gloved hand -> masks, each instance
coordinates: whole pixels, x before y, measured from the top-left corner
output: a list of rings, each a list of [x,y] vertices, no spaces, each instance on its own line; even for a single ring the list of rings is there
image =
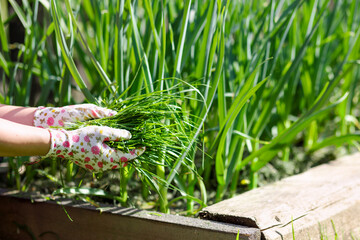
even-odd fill
[[[77,105],[73,105],[56,108],[57,107],[40,107],[35,111],[34,118],[34,126],[37,127],[47,128],[52,127],[64,127],[68,123],[80,121],[85,121],[91,119],[95,119],[99,118],[108,117],[116,114],[116,112],[105,108],[99,107],[93,104],[81,104]]]
[[[51,136],[51,145],[50,150],[45,157],[58,157],[71,160],[76,164],[93,172],[99,172],[126,166],[128,161],[137,157],[145,151],[145,148],[135,149],[127,153],[125,153],[110,147],[105,143],[108,141],[119,141],[131,139],[131,134],[126,130],[114,129],[109,127],[97,126],[89,126],[71,131],[49,129]]]

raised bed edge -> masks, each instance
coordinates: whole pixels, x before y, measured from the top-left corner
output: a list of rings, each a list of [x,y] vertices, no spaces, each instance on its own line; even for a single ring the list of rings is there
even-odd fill
[[[161,213],[129,208],[113,207],[106,205],[101,206],[104,211],[100,211],[90,204],[81,202],[74,202],[68,199],[59,198],[52,200],[46,200],[42,197],[31,195],[15,194],[6,189],[0,189],[0,236],[6,237],[6,239],[24,239],[28,238],[32,235],[40,239],[151,239],[230,239],[235,240],[238,234],[240,239],[256,240],[260,239],[260,230],[258,229],[231,224]],[[73,222],[69,220],[66,211],[72,219]]]

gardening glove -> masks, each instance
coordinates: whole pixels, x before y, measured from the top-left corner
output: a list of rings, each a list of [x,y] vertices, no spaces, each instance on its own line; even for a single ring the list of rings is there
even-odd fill
[[[38,107],[34,115],[34,126],[43,128],[56,127],[63,127],[71,123],[79,121],[85,121],[91,119],[95,119],[112,116],[116,114],[116,112],[105,108],[99,107],[93,104],[80,104],[78,105],[73,105],[56,108],[57,107]]]
[[[108,141],[116,141],[129,140],[131,137],[131,133],[126,130],[110,128],[111,127],[95,126],[86,127],[71,131],[48,129],[51,136],[51,146],[49,151],[45,157],[57,157],[70,160],[81,167],[89,170],[93,172],[99,172],[126,166],[129,160],[134,159],[142,154],[145,150],[145,148],[135,149],[127,153],[125,153],[110,147],[105,143]]]

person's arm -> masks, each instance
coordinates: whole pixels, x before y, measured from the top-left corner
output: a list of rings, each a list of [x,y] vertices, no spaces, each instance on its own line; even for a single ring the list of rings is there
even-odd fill
[[[20,119],[18,121],[14,122],[4,119],[0,119],[0,156],[44,156],[49,152],[51,139],[50,138],[50,134],[48,130],[24,125],[15,122],[18,122],[25,121]],[[19,114],[24,114],[23,117],[28,115],[24,113],[20,109]]]
[[[54,127],[64,127],[66,123],[70,123],[80,121],[85,121],[91,119],[95,119],[112,116],[116,114],[116,112],[105,108],[99,107],[93,104],[83,104],[73,105],[61,107],[41,107],[37,108],[31,107],[26,107],[12,106],[0,104],[0,117],[7,120],[25,125],[45,128]]]
[[[0,104],[0,118],[13,122],[29,126],[33,126],[34,116],[35,112],[38,108],[28,107],[24,107],[12,106]]]
[[[15,107],[4,105],[0,105],[0,156],[43,156],[43,158],[58,158],[67,159],[72,161],[79,166],[95,172],[100,172],[126,166],[128,161],[137,158],[145,151],[145,147],[122,152],[107,145],[108,141],[116,141],[129,140],[132,134],[126,130],[120,129],[116,129],[104,126],[90,126],[70,131],[61,128],[55,129],[50,127],[64,126],[66,122],[83,121],[95,118],[109,117],[117,113],[109,109],[98,107],[92,104],[83,104],[81,105],[66,106],[61,108],[31,108]]]

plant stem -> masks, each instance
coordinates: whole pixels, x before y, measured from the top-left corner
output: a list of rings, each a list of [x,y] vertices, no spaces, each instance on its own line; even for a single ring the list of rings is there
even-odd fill
[[[241,161],[242,161],[245,148],[245,141],[241,141],[241,143],[239,143],[240,147],[239,154],[238,152],[236,167],[234,175],[231,183],[230,190],[230,197],[233,197],[236,193],[237,188],[240,174],[241,168]]]
[[[66,178],[66,182],[70,182],[72,180],[73,170],[73,166],[74,168],[73,162],[69,161],[68,160],[67,167]]]
[[[197,180],[195,174],[191,171],[188,175],[188,182],[189,184],[187,190],[187,194],[190,196],[194,196],[195,185],[197,184]],[[187,209],[188,215],[191,215],[194,211],[194,201],[191,199],[187,199]],[[191,158],[194,159],[195,159],[195,151],[192,151]],[[191,165],[191,168],[194,169],[195,169],[195,166],[194,161]]]
[[[219,184],[217,188],[215,200],[215,202],[220,202],[223,198],[225,187],[226,189],[225,185],[221,185]]]
[[[169,213],[168,202],[167,195],[167,191],[168,189],[166,185],[160,184],[159,189],[159,200],[158,200],[160,208],[160,212],[167,213]],[[156,168],[157,177],[165,180],[165,167],[161,165],[158,165]],[[164,161],[163,162],[164,164]]]
[[[21,191],[21,178],[19,172],[19,168],[18,161],[15,157],[13,160],[15,161],[15,166],[14,164],[15,168],[14,170],[15,174],[16,186],[17,190]]]
[[[120,198],[119,198],[121,206],[127,207],[126,206],[129,204],[127,203],[128,197],[127,185],[130,175],[128,168],[124,167],[123,167],[119,169],[120,173]]]
[[[51,159],[50,162],[50,174],[54,176],[55,174],[56,176],[57,168],[57,161],[55,159]]]
[[[249,189],[253,189],[257,188],[258,184],[258,173],[255,171],[251,170],[250,173],[250,182]],[[253,162],[256,162],[257,158],[256,159],[255,158]]]
[[[258,175],[257,171],[253,171],[253,169],[251,169],[250,174],[250,182],[249,189],[253,189],[257,188],[258,184]],[[253,143],[253,150],[254,152],[258,151],[259,147],[259,143]],[[258,158],[254,158],[252,162],[251,161],[251,166],[255,165],[258,160]]]

